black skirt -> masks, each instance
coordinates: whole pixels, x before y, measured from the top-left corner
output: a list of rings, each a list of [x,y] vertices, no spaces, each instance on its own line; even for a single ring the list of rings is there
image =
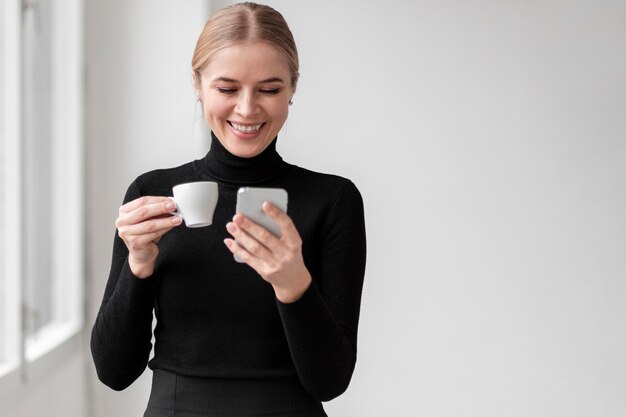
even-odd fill
[[[150,397],[144,417],[225,417],[254,416],[277,417],[283,416],[304,417],[327,417],[320,401],[313,398],[302,386],[297,377],[254,379],[227,379],[192,377],[179,375],[161,370],[154,370]]]

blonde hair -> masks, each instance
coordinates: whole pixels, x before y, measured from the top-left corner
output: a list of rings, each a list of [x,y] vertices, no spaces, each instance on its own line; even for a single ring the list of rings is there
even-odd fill
[[[219,10],[207,21],[202,32],[199,37],[192,57],[192,69],[196,80],[200,81],[200,72],[210,59],[212,55],[219,50],[241,42],[254,41],[265,41],[284,55],[290,68],[292,85],[294,85],[298,77],[299,63],[296,45],[292,34],[283,16],[277,11],[269,6],[248,2],[231,5]]]

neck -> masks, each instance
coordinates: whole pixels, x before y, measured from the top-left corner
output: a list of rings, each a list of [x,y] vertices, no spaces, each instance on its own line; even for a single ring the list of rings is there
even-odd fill
[[[224,183],[241,184],[254,184],[261,183],[278,175],[288,166],[282,159],[276,150],[276,146],[277,138],[274,139],[263,152],[256,156],[249,158],[243,158],[232,154],[224,147],[216,136],[211,131],[211,147],[209,152],[205,158],[205,167],[209,173],[219,181]]]

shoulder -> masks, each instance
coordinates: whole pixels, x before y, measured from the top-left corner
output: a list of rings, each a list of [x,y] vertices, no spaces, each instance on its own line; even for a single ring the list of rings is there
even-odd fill
[[[317,172],[304,168],[292,165],[292,169],[289,174],[290,180],[291,190],[288,190],[290,195],[298,196],[308,203],[315,201],[315,205],[322,204],[332,211],[338,206],[348,206],[363,207],[363,202],[361,193],[353,181],[345,177],[334,174]]]
[[[364,252],[365,238],[365,216],[363,199],[359,190],[353,181],[345,177],[339,175],[317,172],[297,167],[292,174],[295,179],[294,201],[292,206],[292,191],[289,192],[290,205],[289,212],[294,214],[294,219],[298,221],[297,225],[306,230],[307,221],[316,228],[315,232],[321,240],[326,255],[329,255],[332,248],[337,249],[339,257],[346,252],[342,248],[349,247],[350,253]]]
[[[356,186],[350,179],[334,174],[317,172],[294,165],[290,174],[296,182],[304,183],[307,185],[307,189],[312,190],[318,189],[328,193],[340,193],[343,191],[354,192],[358,193],[358,190]]]
[[[179,166],[152,170],[144,173],[138,176],[130,187],[134,186],[140,195],[171,195],[171,190],[174,185],[186,182],[196,181],[199,179],[197,172],[194,167],[196,161],[192,161]]]

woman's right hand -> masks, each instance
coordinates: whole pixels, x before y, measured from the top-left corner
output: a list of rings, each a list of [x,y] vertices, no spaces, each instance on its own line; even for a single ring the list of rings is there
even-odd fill
[[[174,202],[168,197],[145,196],[129,202],[120,207],[118,217],[115,223],[120,237],[125,243],[129,251],[129,265],[133,274],[139,278],[146,278],[152,275],[159,250],[157,245],[162,236],[173,228],[180,225],[182,221],[181,217],[169,215],[176,209]]]

